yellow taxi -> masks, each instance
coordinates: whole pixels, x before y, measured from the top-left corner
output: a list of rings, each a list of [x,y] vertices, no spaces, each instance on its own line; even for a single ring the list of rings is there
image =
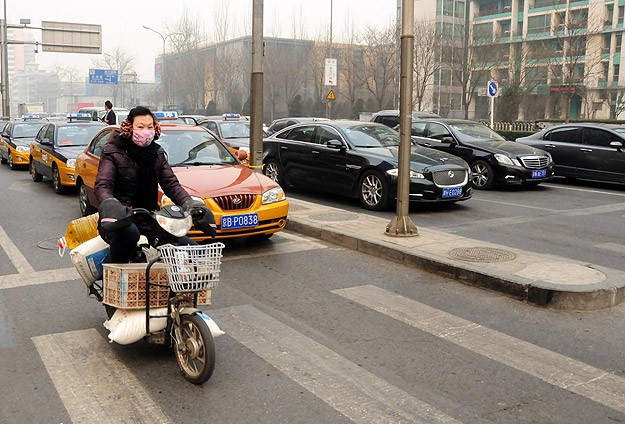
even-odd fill
[[[91,121],[89,114],[67,114],[67,121],[52,121],[43,125],[30,145],[29,169],[33,181],[40,182],[46,177],[52,180],[54,189],[57,194],[61,194],[76,186],[75,169],[76,158],[95,135],[105,124]]]
[[[174,172],[181,184],[193,198],[203,201],[213,212],[218,227],[216,239],[234,238],[250,236],[259,239],[266,239],[285,228],[288,212],[288,202],[281,186],[264,175],[253,171],[240,162],[247,158],[247,153],[242,151],[236,155],[205,128],[183,124],[170,123],[161,119],[161,136],[156,142],[164,149]],[[95,180],[101,153],[105,144],[121,131],[118,126],[108,126],[98,133],[76,160],[76,182],[79,193],[79,204],[82,215],[93,213],[98,206],[94,191]],[[196,241],[212,240],[199,231],[192,228],[188,235]],[[172,201],[159,190],[159,203],[164,206]]]
[[[0,163],[4,164],[8,163],[10,170],[15,170],[19,168],[25,168],[29,165],[30,145],[39,131],[48,121],[43,119],[38,115],[23,115],[21,120],[9,122],[5,127],[1,134],[0,143]]]

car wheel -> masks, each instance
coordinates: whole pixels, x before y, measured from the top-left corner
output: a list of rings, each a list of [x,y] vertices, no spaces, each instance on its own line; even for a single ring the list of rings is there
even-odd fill
[[[273,159],[269,159],[265,164],[263,169],[263,173],[272,180],[281,186],[284,186],[284,181],[282,169],[279,163]]]
[[[29,163],[29,170],[33,181],[36,182],[41,182],[43,179],[43,175],[39,173],[36,171],[34,162],[31,157],[31,159]]]
[[[0,163],[3,164],[7,164],[7,159],[0,155]]]
[[[473,186],[477,189],[486,190],[491,189],[494,185],[494,174],[491,166],[487,162],[480,160],[478,160],[471,165],[472,176],[473,174],[472,180]]]
[[[389,202],[389,188],[386,180],[378,171],[366,171],[361,177],[359,185],[359,196],[362,206],[366,209],[378,211],[387,209]]]
[[[79,205],[81,212],[82,216],[87,216],[95,213],[95,209],[89,202],[86,185],[80,179],[77,183],[78,187],[79,199]]]
[[[57,166],[53,166],[52,171],[53,176],[52,174],[53,185],[55,193],[60,194],[64,193],[66,191],[66,187],[65,186],[61,184],[60,175],[59,171]]]

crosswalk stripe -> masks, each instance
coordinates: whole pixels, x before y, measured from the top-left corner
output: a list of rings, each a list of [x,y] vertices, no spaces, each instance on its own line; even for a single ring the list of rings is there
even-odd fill
[[[580,395],[620,412],[625,412],[625,379],[595,367],[463,319],[405,297],[371,285],[334,290],[334,293],[440,338],[540,379],[550,384]]]
[[[74,280],[80,278],[74,267],[68,268],[40,271],[31,270],[27,274],[23,266],[24,273],[5,275],[0,275],[0,290],[25,286]],[[290,241],[283,243],[277,243],[239,255],[233,255],[222,258],[224,262],[242,259],[287,254],[327,248],[327,246],[309,239],[297,236],[290,235],[286,237]],[[2,230],[0,227],[0,242],[2,239]],[[299,243],[291,241],[301,241]]]
[[[80,278],[75,268],[56,269],[52,270],[36,271],[28,274],[18,274],[4,275],[0,276],[0,290],[25,286],[74,280]],[[81,282],[84,288],[84,283]],[[87,290],[85,287],[85,293]]]
[[[155,423],[168,424],[173,423],[150,397],[142,385],[125,365],[117,359],[111,348],[95,329],[77,331],[33,337],[33,341],[71,419],[74,424],[111,423]]]
[[[433,423],[454,423],[458,422],[453,418],[356,365],[329,349],[289,327],[250,305],[243,305],[234,307],[212,310],[211,315],[226,333],[342,414],[357,423],[408,422]]]
[[[17,270],[19,274],[25,273],[29,273],[34,272],[34,270],[27,260],[22,254],[15,244],[11,240],[7,234],[0,225],[0,245],[6,253],[9,258]]]

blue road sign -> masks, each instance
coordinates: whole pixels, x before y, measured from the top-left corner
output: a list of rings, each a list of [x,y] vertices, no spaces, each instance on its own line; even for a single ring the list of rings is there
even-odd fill
[[[487,85],[487,92],[489,97],[496,97],[498,93],[498,83],[495,81],[489,81]]]
[[[118,84],[118,70],[100,69],[89,69],[89,84],[111,84],[115,85]]]

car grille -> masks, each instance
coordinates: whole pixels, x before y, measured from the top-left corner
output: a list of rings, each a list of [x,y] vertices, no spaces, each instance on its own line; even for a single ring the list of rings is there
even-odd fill
[[[529,169],[541,169],[547,167],[548,163],[548,158],[545,156],[525,156],[520,158],[524,166]]]
[[[467,179],[467,171],[459,169],[453,169],[455,170],[450,170],[434,171],[432,174],[433,178],[433,182],[438,186],[454,186],[461,185],[465,183]]]
[[[213,199],[219,206],[223,211],[242,210],[249,209],[254,203],[256,199],[257,195],[253,194],[238,194],[234,195],[231,195],[215,197]]]

